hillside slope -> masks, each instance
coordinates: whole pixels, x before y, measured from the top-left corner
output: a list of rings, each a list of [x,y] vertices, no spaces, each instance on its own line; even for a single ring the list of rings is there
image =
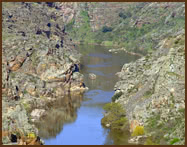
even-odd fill
[[[122,69],[121,72],[117,73],[120,79],[115,86],[115,95],[120,92],[123,94],[114,101],[119,103],[123,106],[126,111],[127,118],[129,119],[130,127],[130,131],[133,132],[137,126],[144,126],[146,136],[151,136],[153,142],[157,144],[185,144],[185,38],[184,31],[181,31],[160,42],[159,46],[156,52],[153,53],[139,59],[133,63],[125,64]]]
[[[109,46],[116,46],[125,47],[127,50],[143,52],[147,52],[156,49],[156,45],[164,38],[178,31],[182,28],[180,27],[184,28],[185,20],[185,7],[184,3],[180,2],[168,2],[164,3],[156,2],[151,3],[149,2],[135,2],[121,3],[117,2],[111,3],[101,2],[97,3],[93,2],[77,3],[70,6],[65,5],[64,3],[62,8],[72,14],[67,23],[66,28],[69,34],[70,33],[73,40],[77,42],[88,43],[94,43],[101,44]]]

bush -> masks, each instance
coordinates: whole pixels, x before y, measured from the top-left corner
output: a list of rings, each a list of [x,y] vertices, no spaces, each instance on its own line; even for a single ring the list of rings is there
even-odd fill
[[[119,13],[119,17],[120,17],[124,19],[128,18],[127,17],[126,15],[121,12]]]
[[[122,130],[126,128],[127,130],[128,126],[128,121],[126,117],[121,117],[120,119],[116,120],[111,124],[111,128],[117,130]]]
[[[105,105],[104,105],[103,109],[108,112],[114,113],[116,116],[120,116],[125,113],[125,111],[122,106],[121,104],[117,103],[109,103]]]
[[[116,100],[123,94],[120,90],[120,92],[116,94],[112,97],[112,102],[116,102],[114,101]]]
[[[170,142],[171,146],[172,145],[181,140],[177,139],[179,138],[175,138],[171,141]]]
[[[137,126],[134,131],[133,130],[132,136],[135,136],[144,135],[144,127],[142,126]]]
[[[122,106],[121,104],[117,103],[110,103],[106,104],[103,108],[106,112],[107,110],[107,115],[102,118],[101,123],[102,125],[107,126],[105,125],[110,124],[112,130],[113,129],[118,130],[122,130],[127,129],[129,125],[128,126],[128,121],[126,117],[125,116],[125,111]]]
[[[107,32],[111,32],[112,30],[112,28],[110,27],[104,26],[102,29],[103,34],[104,33]]]
[[[122,11],[121,13],[120,11],[119,16],[120,17],[124,19],[129,18],[127,17],[131,17],[131,13],[129,12],[128,11],[125,15]]]
[[[105,41],[102,43],[106,46],[113,46],[113,42],[111,41]]]
[[[151,140],[153,139],[147,138],[144,144],[145,145],[160,145],[155,143]]]

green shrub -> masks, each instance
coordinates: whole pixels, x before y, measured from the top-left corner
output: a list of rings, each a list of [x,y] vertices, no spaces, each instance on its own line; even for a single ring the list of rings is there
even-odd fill
[[[112,102],[113,102],[119,98],[123,93],[120,91],[119,93],[115,94],[112,98]]]
[[[113,113],[118,116],[120,116],[125,113],[125,111],[122,106],[121,104],[117,103],[107,103],[109,104],[105,104],[103,108],[105,111]]]
[[[149,90],[145,92],[144,95],[145,98],[151,98],[149,97],[153,94],[152,90]]]
[[[121,117],[120,119],[116,120],[111,124],[111,128],[114,129],[118,130],[122,130],[128,127],[128,121],[126,117]]]
[[[111,27],[105,26],[102,28],[102,31],[103,33],[110,32],[113,30]]]
[[[135,136],[144,135],[144,127],[142,126],[136,126],[135,130],[133,131],[132,136]]]
[[[125,12],[127,13],[120,12],[119,14],[119,18],[120,17],[124,19],[129,18],[127,17],[131,17],[131,13],[129,12]]]
[[[75,21],[75,19],[72,19],[66,26],[67,31],[72,29],[74,25]]]
[[[105,41],[104,44],[106,46],[113,46],[113,42],[111,41]]]
[[[171,146],[172,145],[181,140],[177,139],[179,138],[175,138],[171,141],[170,142]]]
[[[150,138],[147,138],[144,144],[145,145],[160,145],[155,143],[150,139]]]
[[[126,15],[121,12],[119,13],[119,17],[120,17],[124,19],[128,18],[127,17]]]
[[[113,129],[122,130],[127,128],[128,126],[128,122],[126,117],[125,116],[125,111],[122,106],[121,104],[117,103],[110,103],[106,104],[103,108],[106,112],[107,110],[107,115],[102,118],[101,123],[101,124],[105,126],[106,124],[110,124],[112,130]]]

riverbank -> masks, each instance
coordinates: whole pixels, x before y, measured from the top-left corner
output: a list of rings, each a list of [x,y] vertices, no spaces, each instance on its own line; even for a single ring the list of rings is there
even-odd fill
[[[109,52],[118,53],[116,52],[123,51],[128,54],[133,55],[140,56],[141,57],[145,55],[139,53],[126,50],[125,48],[118,45],[106,45],[102,43],[101,44],[95,43],[86,43],[88,45],[96,45],[100,46],[109,47],[113,49],[109,49]],[[79,45],[83,45],[85,43],[78,42],[72,42],[75,44]]]

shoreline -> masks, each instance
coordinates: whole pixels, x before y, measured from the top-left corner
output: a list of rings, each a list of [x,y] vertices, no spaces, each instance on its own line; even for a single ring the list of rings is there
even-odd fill
[[[119,49],[110,49],[109,52],[123,51],[127,53],[128,54],[142,57],[145,55],[142,54],[133,52],[129,51],[128,51],[125,49],[123,49],[125,48],[117,45],[108,46],[103,44],[91,43],[84,43],[86,44],[78,42],[73,42],[73,44],[80,45],[97,45],[107,47],[119,47]],[[114,50],[115,51],[110,51],[110,50]]]

